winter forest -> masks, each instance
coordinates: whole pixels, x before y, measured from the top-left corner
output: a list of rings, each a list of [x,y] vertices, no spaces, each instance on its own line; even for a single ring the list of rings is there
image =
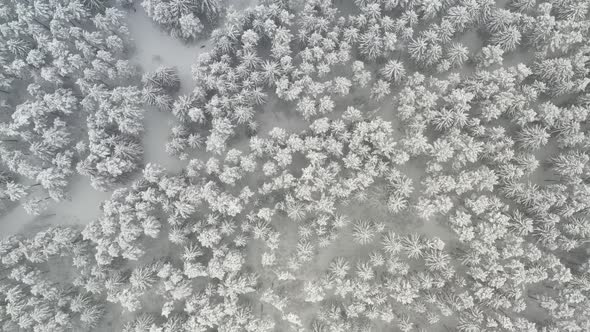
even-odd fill
[[[590,332],[590,0],[1,0],[0,13],[0,331],[13,332],[407,332],[411,331],[470,332]]]

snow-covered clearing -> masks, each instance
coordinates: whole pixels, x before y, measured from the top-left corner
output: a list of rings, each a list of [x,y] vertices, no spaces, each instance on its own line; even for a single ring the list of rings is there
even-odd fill
[[[73,181],[69,191],[69,198],[60,202],[51,204],[49,209],[45,211],[39,216],[28,215],[22,207],[16,207],[0,219],[0,234],[6,236],[21,233],[34,233],[49,226],[58,225],[84,225],[97,218],[101,212],[100,207],[102,202],[110,197],[111,192],[101,192],[96,190],[90,186],[88,179],[78,175]]]

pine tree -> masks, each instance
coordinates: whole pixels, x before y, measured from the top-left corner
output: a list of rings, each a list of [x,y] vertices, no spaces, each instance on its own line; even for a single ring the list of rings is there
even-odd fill
[[[551,159],[552,169],[560,176],[567,178],[575,179],[585,172],[586,165],[590,159],[590,157],[584,153],[579,151],[569,151],[571,152],[562,153],[555,157]]]
[[[358,243],[362,245],[366,245],[371,243],[375,237],[377,233],[376,229],[371,221],[364,220],[360,220],[354,224],[353,231],[353,239]]]
[[[179,20],[180,32],[180,38],[186,40],[196,40],[203,31],[204,27],[199,18],[195,17],[193,13],[187,13],[189,14],[182,15]]]
[[[521,130],[518,136],[518,141],[523,148],[530,150],[536,150],[547,144],[550,137],[545,128],[539,125],[534,125],[525,127]]]
[[[448,48],[446,53],[446,57],[450,63],[452,67],[459,67],[463,65],[467,61],[469,57],[469,51],[466,47],[461,44],[457,43],[452,43]]]
[[[138,291],[143,291],[147,289],[153,285],[156,280],[155,275],[155,271],[154,266],[147,265],[145,266],[141,266],[134,269],[131,275],[129,280],[134,289]]]
[[[406,71],[403,65],[400,61],[396,60],[389,60],[385,65],[380,71],[380,72],[387,80],[395,82],[400,82],[406,75]]]
[[[424,247],[423,242],[421,238],[418,234],[412,234],[407,236],[402,237],[401,242],[402,248],[407,256],[410,258],[415,259],[422,257],[424,253]]]
[[[509,6],[521,12],[526,12],[530,11],[535,7],[536,3],[536,1],[530,0],[512,0]]]
[[[374,25],[368,29],[365,33],[361,34],[359,40],[359,46],[361,54],[366,57],[370,61],[374,61],[383,54],[383,38],[380,31],[378,25]]]
[[[520,31],[519,31],[517,27],[512,26],[495,32],[490,39],[491,44],[499,47],[505,51],[513,51],[521,42],[522,35]]]

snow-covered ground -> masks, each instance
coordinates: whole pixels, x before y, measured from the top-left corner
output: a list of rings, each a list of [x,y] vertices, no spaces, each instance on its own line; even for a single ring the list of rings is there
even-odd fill
[[[132,59],[142,67],[143,71],[152,71],[156,69],[160,66],[173,66],[178,69],[181,82],[181,93],[189,93],[194,85],[192,80],[191,71],[191,66],[195,61],[200,53],[208,49],[209,42],[205,40],[191,45],[184,44],[179,40],[172,38],[165,32],[159,29],[147,15],[141,6],[137,6],[136,11],[129,11],[127,18],[128,26],[135,45],[135,53]]]
[[[16,207],[0,219],[0,233],[4,236],[13,235],[19,233],[33,233],[45,227],[52,225],[84,225],[97,218],[100,214],[100,206],[102,202],[110,197],[111,192],[100,192],[91,187],[88,179],[81,176],[77,176],[73,180],[68,193],[69,198],[57,203],[52,202],[49,209],[45,211],[39,216],[28,215],[21,206]]]
[[[184,44],[179,40],[171,38],[167,33],[159,29],[147,15],[141,6],[137,6],[137,10],[128,12],[128,25],[135,44],[135,53],[132,59],[140,66],[144,72],[156,70],[160,66],[172,66],[177,68],[181,82],[180,94],[187,94],[191,92],[194,86],[191,73],[191,66],[200,54],[209,48],[207,40],[191,45]],[[165,150],[165,144],[168,139],[172,122],[175,118],[170,114],[164,113],[150,107],[146,109],[145,114],[143,142],[145,163],[158,163],[172,171],[179,171],[184,164],[175,158],[170,157]]]

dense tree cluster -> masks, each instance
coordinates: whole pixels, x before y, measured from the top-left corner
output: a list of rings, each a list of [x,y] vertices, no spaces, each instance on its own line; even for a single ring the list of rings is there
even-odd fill
[[[222,0],[142,0],[141,5],[145,10],[146,14],[155,22],[168,31],[171,36],[186,41],[190,42],[202,37],[205,26],[203,25],[213,21],[219,16],[223,8]]]
[[[259,107],[266,100],[266,95],[263,91],[264,83],[262,75],[255,70],[262,65],[259,53],[268,51],[271,46],[270,42],[259,45],[264,39],[274,39],[279,33],[280,39],[273,43],[272,49],[281,50],[288,46],[291,34],[288,29],[292,19],[292,14],[276,5],[269,7],[256,7],[241,15],[234,13],[228,16],[227,28],[214,34],[215,45],[213,51],[204,55],[194,67],[194,76],[197,86],[190,95],[179,98],[174,104],[172,111],[181,124],[174,128],[172,140],[168,145],[168,150],[182,159],[187,159],[186,149],[200,147],[198,133],[208,129],[210,132],[205,143],[207,150],[219,154],[225,150],[228,139],[234,135],[236,124],[249,125],[251,130],[257,129],[254,120],[255,108]],[[259,23],[268,22],[268,28]],[[255,26],[258,31],[252,30]]]
[[[24,197],[33,192],[30,188],[40,185],[48,195],[37,192],[31,195],[27,205],[32,213],[40,212],[47,198],[58,200],[65,198],[65,191],[79,159],[78,171],[90,177],[97,188],[103,188],[119,180],[121,175],[129,172],[137,167],[137,158],[119,157],[132,147],[134,155],[138,153],[137,144],[122,136],[141,133],[141,101],[136,68],[126,58],[129,36],[123,21],[124,13],[117,9],[91,5],[99,3],[69,1],[8,1],[3,3],[0,17],[1,33],[0,79],[2,87],[0,103],[2,110],[1,124],[0,159],[7,168],[18,175],[26,193],[13,191],[11,198]],[[78,139],[84,132],[85,122],[88,126],[88,145]]]
[[[128,189],[117,190],[110,201],[105,202],[103,216],[85,228],[82,234],[94,248],[96,263],[101,269],[88,271],[83,280],[85,285],[98,285],[99,291],[106,294],[106,301],[117,303],[130,312],[140,312],[145,302],[145,295],[156,292],[163,298],[160,314],[147,316],[139,313],[135,322],[130,322],[125,328],[135,332],[139,324],[144,327],[178,325],[182,330],[191,331],[212,328],[223,330],[270,331],[274,325],[267,319],[260,319],[252,313],[252,308],[241,303],[245,294],[255,292],[258,277],[246,270],[243,249],[246,244],[247,234],[239,228],[238,217],[246,205],[251,202],[253,194],[246,186],[236,195],[223,192],[219,186],[219,181],[208,180],[200,174],[206,168],[195,160],[185,174],[173,176],[167,174],[161,167],[151,164],[146,167],[143,178]],[[116,268],[127,261],[144,261],[157,261],[134,266],[127,274]],[[174,246],[166,255],[153,251],[154,246]]]
[[[72,229],[58,227],[43,231],[28,239],[10,237],[0,242],[0,259],[2,282],[0,289],[0,300],[2,304],[0,312],[0,326],[3,331],[47,331],[80,330],[91,328],[97,325],[103,316],[104,310],[100,302],[101,300],[89,291],[77,286],[73,280],[65,280],[59,275],[69,266],[81,267],[88,263],[92,256],[88,256],[88,245],[79,232]]]
[[[76,112],[79,103],[89,114],[90,144],[87,157],[77,166],[99,188],[109,187],[136,168],[140,159],[141,103],[172,113],[179,120],[165,149],[188,163],[177,175],[154,164],[145,165],[142,177],[127,187],[117,189],[101,207],[102,215],[83,229],[52,228],[29,239],[9,238],[0,244],[1,271],[10,281],[0,287],[0,320],[8,329],[39,330],[91,328],[123,308],[122,331],[299,331],[332,332],[384,330],[417,331],[507,331],[580,332],[590,330],[590,204],[588,131],[590,66],[590,3],[586,0],[536,2],[515,0],[504,4],[487,1],[419,1],[355,0],[354,7],[337,9],[332,1],[310,0],[298,6],[284,1],[268,1],[244,11],[228,13],[226,27],[213,33],[214,49],[202,55],[193,69],[196,86],[190,95],[175,97],[180,85],[176,70],[168,66],[144,75],[142,88],[133,83],[136,73],[127,62],[99,52],[75,82],[84,98],[65,84],[39,97],[39,108],[52,110],[54,129],[39,115],[31,115],[21,103],[12,114],[15,125],[5,125],[7,153],[25,153],[9,145],[20,132],[19,115],[31,120],[31,131],[66,130],[67,112]],[[37,180],[53,197],[61,197],[50,172],[28,176],[37,163],[8,164],[0,180],[3,201],[16,201],[31,189],[15,180],[22,176]],[[306,130],[295,132],[279,126],[258,134],[258,114],[273,100],[292,109],[308,124]],[[175,1],[143,4],[152,12],[171,19],[192,8]],[[59,283],[49,260],[73,266]],[[32,97],[50,87],[36,82],[26,89]],[[233,145],[232,138],[247,133],[249,146]],[[69,142],[57,150],[84,152],[84,147]],[[190,154],[199,148],[211,153],[199,160]],[[10,94],[4,105],[16,105],[19,94]],[[44,202],[42,197],[30,203],[30,210]],[[474,34],[484,45],[467,42]]]

